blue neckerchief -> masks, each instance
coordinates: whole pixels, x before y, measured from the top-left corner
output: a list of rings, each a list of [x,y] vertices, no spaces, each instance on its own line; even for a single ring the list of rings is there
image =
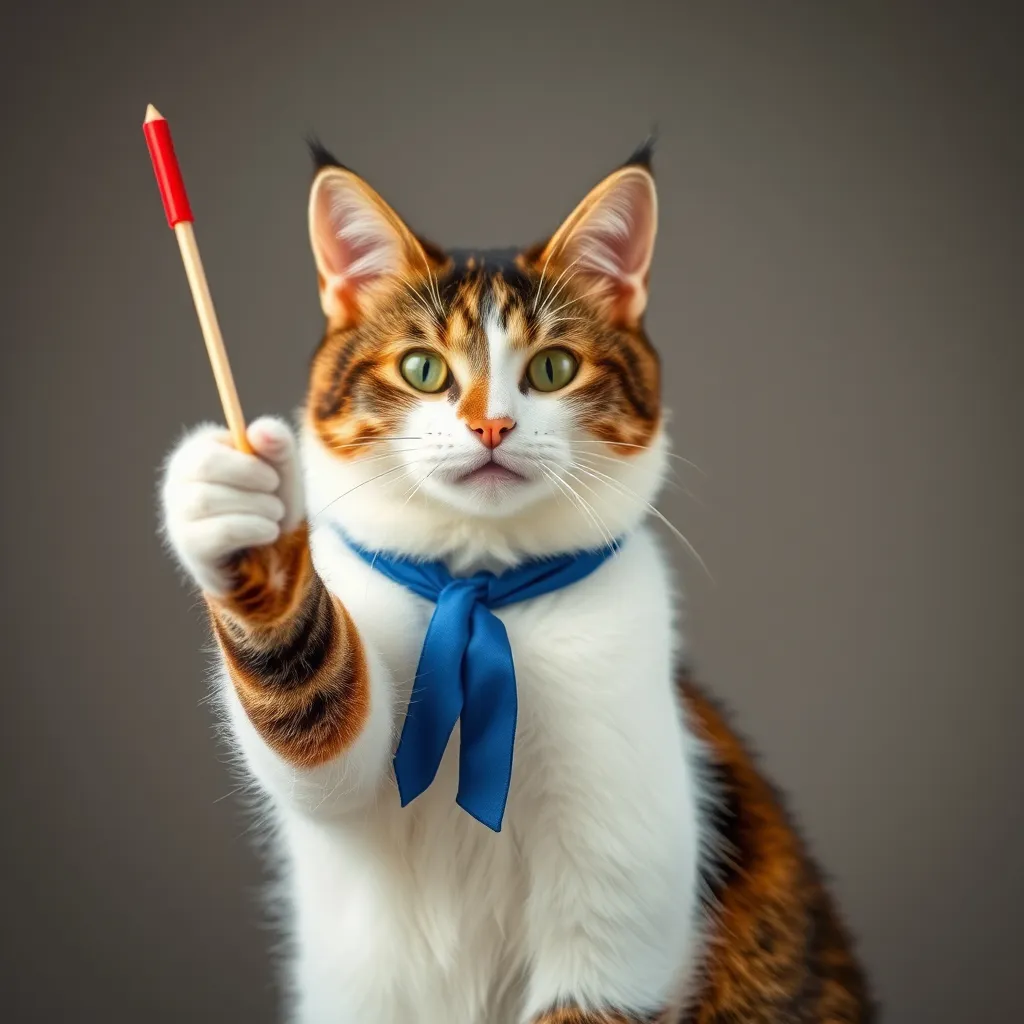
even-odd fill
[[[531,561],[497,575],[485,571],[469,577],[453,577],[443,563],[416,561],[404,556],[366,550],[340,534],[351,550],[378,572],[416,594],[436,604],[423,644],[406,719],[393,763],[403,808],[427,789],[435,777],[455,723],[461,718],[461,741],[457,803],[472,816],[496,832],[500,830],[510,785],[517,714],[517,691],[512,653],[504,625],[491,610],[564,588],[588,576],[619,549],[614,547]]]

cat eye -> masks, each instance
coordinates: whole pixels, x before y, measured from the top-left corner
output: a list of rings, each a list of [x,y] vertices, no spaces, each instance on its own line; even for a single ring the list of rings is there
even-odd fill
[[[544,392],[556,391],[568,385],[576,375],[578,364],[574,356],[566,350],[557,348],[550,348],[542,351],[533,357],[527,371],[528,380],[535,389]]]
[[[449,383],[449,370],[444,360],[435,353],[427,351],[415,351],[407,354],[401,359],[400,370],[405,380],[416,390],[427,393],[438,393]]]

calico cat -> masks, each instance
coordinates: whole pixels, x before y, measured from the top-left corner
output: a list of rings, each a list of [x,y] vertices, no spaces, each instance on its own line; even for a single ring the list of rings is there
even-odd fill
[[[224,714],[248,772],[267,802],[287,896],[289,1019],[302,1024],[610,1024],[614,1022],[868,1022],[874,1011],[846,930],[781,802],[723,715],[684,670],[672,573],[647,520],[671,459],[660,392],[659,359],[642,327],[658,211],[648,147],[595,186],[546,243],[511,253],[446,252],[419,238],[368,184],[317,145],[308,219],[327,331],[315,354],[298,436],[279,418],[258,419],[247,432],[255,455],[236,451],[221,427],[200,426],[177,446],[167,464],[162,491],[164,530],[177,559],[204,595],[218,649]],[[454,670],[441,670],[460,643]]]

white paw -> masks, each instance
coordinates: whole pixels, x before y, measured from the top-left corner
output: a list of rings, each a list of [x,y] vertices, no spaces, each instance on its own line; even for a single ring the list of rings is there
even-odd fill
[[[305,514],[294,432],[283,420],[265,416],[250,425],[246,433],[256,455],[236,451],[225,428],[207,425],[194,430],[174,449],[168,460],[161,491],[164,532],[179,562],[202,590],[220,597],[231,587],[225,565],[239,551],[268,544],[298,525]]]

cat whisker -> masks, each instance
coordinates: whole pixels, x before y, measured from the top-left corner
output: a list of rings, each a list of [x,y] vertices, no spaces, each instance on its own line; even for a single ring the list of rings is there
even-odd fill
[[[593,452],[585,452],[573,451],[574,458],[580,460],[594,468],[599,468],[589,460],[597,459],[621,466],[623,460]],[[666,486],[670,487],[688,497],[703,508],[706,504],[689,489],[670,476],[665,481]]]
[[[436,309],[439,317],[443,323],[445,317],[444,310],[437,281],[432,272],[427,262],[427,272],[428,280]]]
[[[233,797],[239,793],[249,788],[251,784],[249,783],[243,783],[237,786],[211,801],[215,805]]]
[[[688,539],[658,508],[616,479],[598,471],[574,462],[573,467],[614,489],[624,497],[630,498],[646,508],[662,522],[677,538],[702,568],[711,582],[715,583],[714,578],[703,559]]]
[[[569,236],[567,233],[561,240],[558,245],[551,249],[545,261],[540,273],[540,279],[537,290],[535,294],[532,312],[535,315],[537,311],[538,301],[542,293],[545,279],[548,267],[552,259],[555,255],[564,245]]]
[[[386,442],[403,441],[424,440],[423,436],[384,436],[379,438],[365,439],[340,445],[332,443],[330,446],[332,450],[338,451],[357,447],[370,446]]]
[[[567,469],[565,474],[574,480],[581,486],[586,488],[596,499],[600,500],[600,496],[596,490],[588,485],[571,471]],[[609,539],[609,548],[618,548],[618,543],[600,516],[593,504],[588,502],[595,515],[600,519],[605,528],[605,532]]]
[[[551,316],[556,315],[559,310],[577,301],[576,297],[567,300],[562,306],[552,309],[552,303],[564,289],[581,271],[577,271],[568,277],[556,293],[549,295],[541,310],[541,316]]]
[[[567,496],[571,505],[576,508],[584,512],[591,520],[600,532],[602,532],[596,520],[586,507],[578,501],[578,497],[568,485],[558,476],[556,472],[548,468],[546,464],[541,464],[540,467],[546,478],[552,482],[558,489],[561,494]]]
[[[563,279],[582,258],[582,255],[568,265],[554,282],[545,301],[541,306],[540,315],[544,316],[546,311],[550,304],[579,271],[574,272],[568,279],[563,282]]]
[[[360,458],[357,465],[364,466],[403,454],[407,454],[419,452],[427,450],[430,446],[416,446],[402,449],[397,449]]]
[[[549,264],[554,254],[554,249],[548,255],[541,270],[537,289],[535,293],[533,306],[531,311],[532,315],[536,315],[538,303],[540,297],[543,291],[546,273]]]
[[[557,473],[550,468],[547,462],[540,460],[540,466],[542,471],[559,489],[562,493],[568,495],[571,504],[580,509],[588,516],[600,534],[608,539],[608,547],[613,550],[617,547],[614,537],[592,505],[584,499],[565,481],[560,478]]]
[[[436,310],[431,307],[407,277],[400,275],[400,279],[407,289],[410,294],[425,312],[430,320],[436,322],[437,318],[436,314]]]
[[[649,451],[654,449],[650,446],[617,441],[587,440],[577,440],[569,442],[570,447],[581,444],[600,445],[611,448],[620,447],[624,447]],[[677,454],[672,452],[665,452],[666,456],[682,462],[692,468],[706,477],[707,473],[702,468],[692,461]]]
[[[430,266],[429,260],[424,252],[421,249],[420,254],[423,261],[427,277],[429,291],[432,303],[443,324],[445,318],[445,314],[438,287]]]
[[[569,322],[590,323],[591,321],[584,317],[574,316],[567,316],[563,317],[557,317],[552,320],[544,320],[544,326],[549,329],[562,322]]]
[[[422,478],[417,482],[406,496],[403,502],[403,507],[407,505],[423,485],[444,463],[443,459],[436,465]]]
[[[589,298],[605,290],[606,286],[602,284],[594,287],[581,296],[575,296],[553,310],[547,310],[548,315],[554,316],[563,309]]]
[[[312,517],[314,522],[338,501],[359,489],[367,485],[380,480],[394,473],[405,470],[408,471],[417,463],[409,464],[403,462],[400,466],[393,467],[385,471],[355,485],[336,497]]]

